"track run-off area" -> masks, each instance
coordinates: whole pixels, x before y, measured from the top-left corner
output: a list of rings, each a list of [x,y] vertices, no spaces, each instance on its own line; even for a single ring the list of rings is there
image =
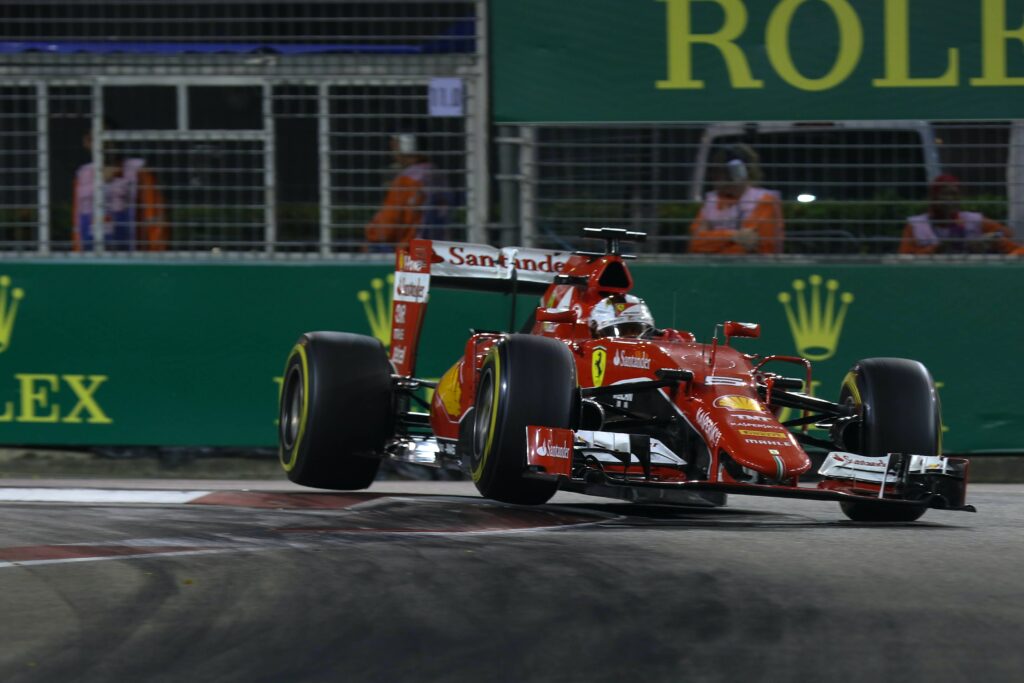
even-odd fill
[[[277,481],[28,480],[0,480],[0,680],[5,681],[682,681],[862,681],[1020,681],[1024,675],[1024,573],[1024,485],[972,484],[967,495],[977,514],[931,511],[916,523],[871,525],[847,521],[835,503],[732,496],[722,509],[643,506],[561,492],[549,505],[527,508],[486,501],[466,482],[380,482],[363,492],[320,492]]]

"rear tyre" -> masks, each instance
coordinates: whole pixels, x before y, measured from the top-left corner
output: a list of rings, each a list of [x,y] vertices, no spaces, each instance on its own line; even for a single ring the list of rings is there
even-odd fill
[[[531,425],[573,429],[578,419],[579,405],[575,363],[572,354],[564,343],[553,339],[528,335],[512,335],[492,348],[484,362],[478,382],[470,435],[470,469],[474,483],[483,496],[508,503],[534,505],[547,502],[557,490],[558,482],[526,478],[526,426]]]
[[[941,449],[941,421],[939,400],[930,374],[921,362],[897,358],[873,358],[858,361],[844,379],[839,402],[852,404],[861,417],[859,428],[848,430],[843,436],[847,450],[868,456],[883,456],[893,452],[923,455],[938,455]],[[852,520],[867,522],[909,522],[920,518],[927,509],[924,505],[864,503],[854,501],[840,503],[843,513]]]
[[[376,475],[383,449],[393,434],[393,397],[392,368],[382,344],[376,338],[339,332],[314,332],[302,335],[290,354],[286,365],[280,401],[279,448],[280,461],[290,480],[303,486],[347,490],[367,488]]]

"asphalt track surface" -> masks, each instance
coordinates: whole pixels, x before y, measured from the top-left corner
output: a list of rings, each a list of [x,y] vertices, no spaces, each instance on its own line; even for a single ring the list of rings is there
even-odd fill
[[[834,503],[731,497],[728,507],[713,510],[643,507],[564,493],[542,508],[520,508],[484,501],[462,482],[381,482],[362,494],[313,492],[282,482],[0,481],[0,681],[739,681],[1024,681],[1024,485],[974,485],[968,492],[977,514],[931,511],[917,524],[871,526],[846,521]]]

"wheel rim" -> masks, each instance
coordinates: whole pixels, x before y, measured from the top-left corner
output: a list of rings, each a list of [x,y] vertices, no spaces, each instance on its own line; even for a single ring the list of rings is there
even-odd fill
[[[287,376],[282,394],[280,420],[280,434],[282,446],[287,450],[293,448],[297,441],[301,426],[302,409],[304,398],[304,391],[300,367],[296,365],[292,367]]]
[[[487,367],[481,378],[477,404],[474,411],[473,456],[476,461],[482,456],[490,427],[490,419],[493,406],[493,385],[494,379],[492,370]]]

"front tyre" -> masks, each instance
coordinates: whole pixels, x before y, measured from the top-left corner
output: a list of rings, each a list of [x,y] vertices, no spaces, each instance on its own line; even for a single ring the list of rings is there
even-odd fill
[[[346,490],[367,488],[374,480],[384,447],[393,434],[393,395],[392,368],[382,344],[373,337],[337,332],[312,332],[302,336],[288,357],[282,387],[279,416],[279,451],[280,461],[290,480],[304,486]]]
[[[550,338],[527,335],[512,335],[491,348],[481,370],[472,417],[470,440],[470,467],[474,483],[482,496],[509,503],[535,505],[547,502],[557,490],[558,482],[524,477],[526,469],[526,426],[532,425],[571,429],[576,425],[579,409],[576,367],[572,354],[564,343]]]
[[[924,365],[916,361],[897,358],[871,358],[857,362],[844,379],[839,402],[853,405],[860,417],[859,426],[843,436],[847,450],[868,456],[881,457],[893,452],[922,455],[939,455],[941,448],[941,421],[939,400],[930,374]],[[853,501],[840,503],[842,510],[851,520],[869,522],[909,522],[920,518],[927,509],[924,505],[911,505],[899,503],[864,503]]]

